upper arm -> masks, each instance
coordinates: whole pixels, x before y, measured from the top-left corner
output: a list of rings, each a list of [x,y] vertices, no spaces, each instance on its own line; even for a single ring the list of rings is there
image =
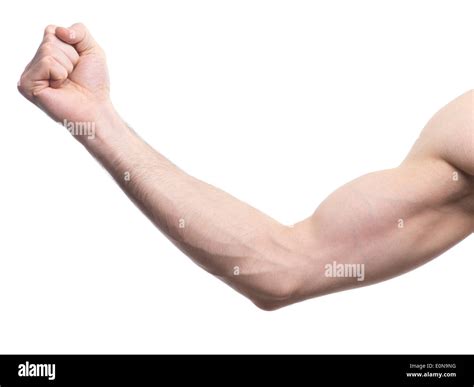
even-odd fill
[[[398,168],[372,173],[361,177],[345,185],[333,193],[321,204],[310,218],[296,225],[292,230],[296,263],[294,274],[302,284],[294,298],[305,298],[372,283],[398,275],[422,264],[442,253],[474,231],[474,136],[472,91],[458,98],[435,115],[425,128],[407,158]],[[335,264],[364,264],[365,279],[361,281],[351,277],[328,277],[326,267]]]
[[[428,157],[441,158],[456,168],[471,176],[474,176],[474,89],[460,96],[438,111],[427,124],[421,133],[417,141],[408,155],[407,160],[420,159]]]

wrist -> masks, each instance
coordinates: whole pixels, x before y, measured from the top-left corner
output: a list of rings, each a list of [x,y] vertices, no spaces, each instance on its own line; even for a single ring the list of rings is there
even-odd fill
[[[111,102],[107,101],[97,107],[94,113],[94,119],[88,123],[88,130],[82,132],[82,135],[76,136],[77,140],[83,144],[88,150],[98,150],[101,148],[105,148],[111,145],[119,138],[120,138],[132,131],[130,129],[117,112]]]
[[[110,101],[98,106],[94,115],[95,119],[90,124],[90,130],[84,135],[75,137],[90,153],[103,162],[109,159],[115,159],[119,154],[119,150],[122,149],[136,137],[134,133],[120,116]]]

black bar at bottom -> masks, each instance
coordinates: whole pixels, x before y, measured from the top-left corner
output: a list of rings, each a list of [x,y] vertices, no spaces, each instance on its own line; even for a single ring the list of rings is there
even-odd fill
[[[260,380],[267,386],[274,382],[280,384],[288,381],[291,386],[304,384],[311,385],[366,385],[372,382],[382,386],[474,386],[474,355],[282,355],[263,356],[255,355],[210,355],[204,356],[186,355],[0,355],[0,387],[28,386],[87,386],[100,384],[108,386],[113,384],[137,386],[144,385],[160,385],[188,383],[197,384],[216,382],[220,384],[237,383],[254,384]]]

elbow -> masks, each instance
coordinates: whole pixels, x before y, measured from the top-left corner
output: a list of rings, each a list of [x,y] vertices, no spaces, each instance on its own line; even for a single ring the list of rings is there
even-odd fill
[[[264,311],[274,311],[290,305],[300,300],[299,293],[299,281],[292,278],[289,273],[284,275],[279,276],[273,281],[263,288],[260,289],[253,293],[249,298],[258,308]]]
[[[264,311],[274,311],[290,305],[308,298],[306,282],[307,274],[307,262],[301,255],[297,253],[297,248],[293,246],[292,240],[286,236],[278,239],[267,240],[260,252],[257,259],[250,266],[248,271],[244,270],[239,279],[239,287],[248,298],[260,309]]]
[[[274,311],[308,298],[308,290],[306,284],[308,262],[305,255],[300,254],[291,237],[285,232],[280,232],[276,235],[272,234],[268,236],[257,238],[246,244],[248,248],[229,264],[229,260],[217,271],[212,273],[247,298],[260,309],[264,311]]]
[[[260,301],[262,300],[252,300],[253,304],[258,308],[263,311],[269,312],[278,310],[285,306],[292,304],[290,303],[284,303],[277,301],[273,302],[268,300]]]

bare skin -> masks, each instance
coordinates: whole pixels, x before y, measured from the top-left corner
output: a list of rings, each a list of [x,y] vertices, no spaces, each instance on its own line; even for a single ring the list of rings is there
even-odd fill
[[[468,91],[441,109],[427,124],[405,160],[396,168],[365,175],[341,187],[320,204],[313,215],[292,227],[285,226],[224,192],[185,173],[139,138],[120,118],[109,99],[109,83],[104,53],[83,25],[77,23],[69,28],[50,26],[46,28],[42,44],[21,77],[18,87],[21,93],[55,120],[61,122],[95,122],[95,138],[82,135],[75,136],[105,167],[131,199],[172,242],[200,266],[246,296],[262,309],[272,310],[313,297],[378,282],[402,274],[431,260],[474,232],[474,91]],[[365,265],[363,282],[352,276],[341,277],[328,274],[327,267],[333,263]]]

